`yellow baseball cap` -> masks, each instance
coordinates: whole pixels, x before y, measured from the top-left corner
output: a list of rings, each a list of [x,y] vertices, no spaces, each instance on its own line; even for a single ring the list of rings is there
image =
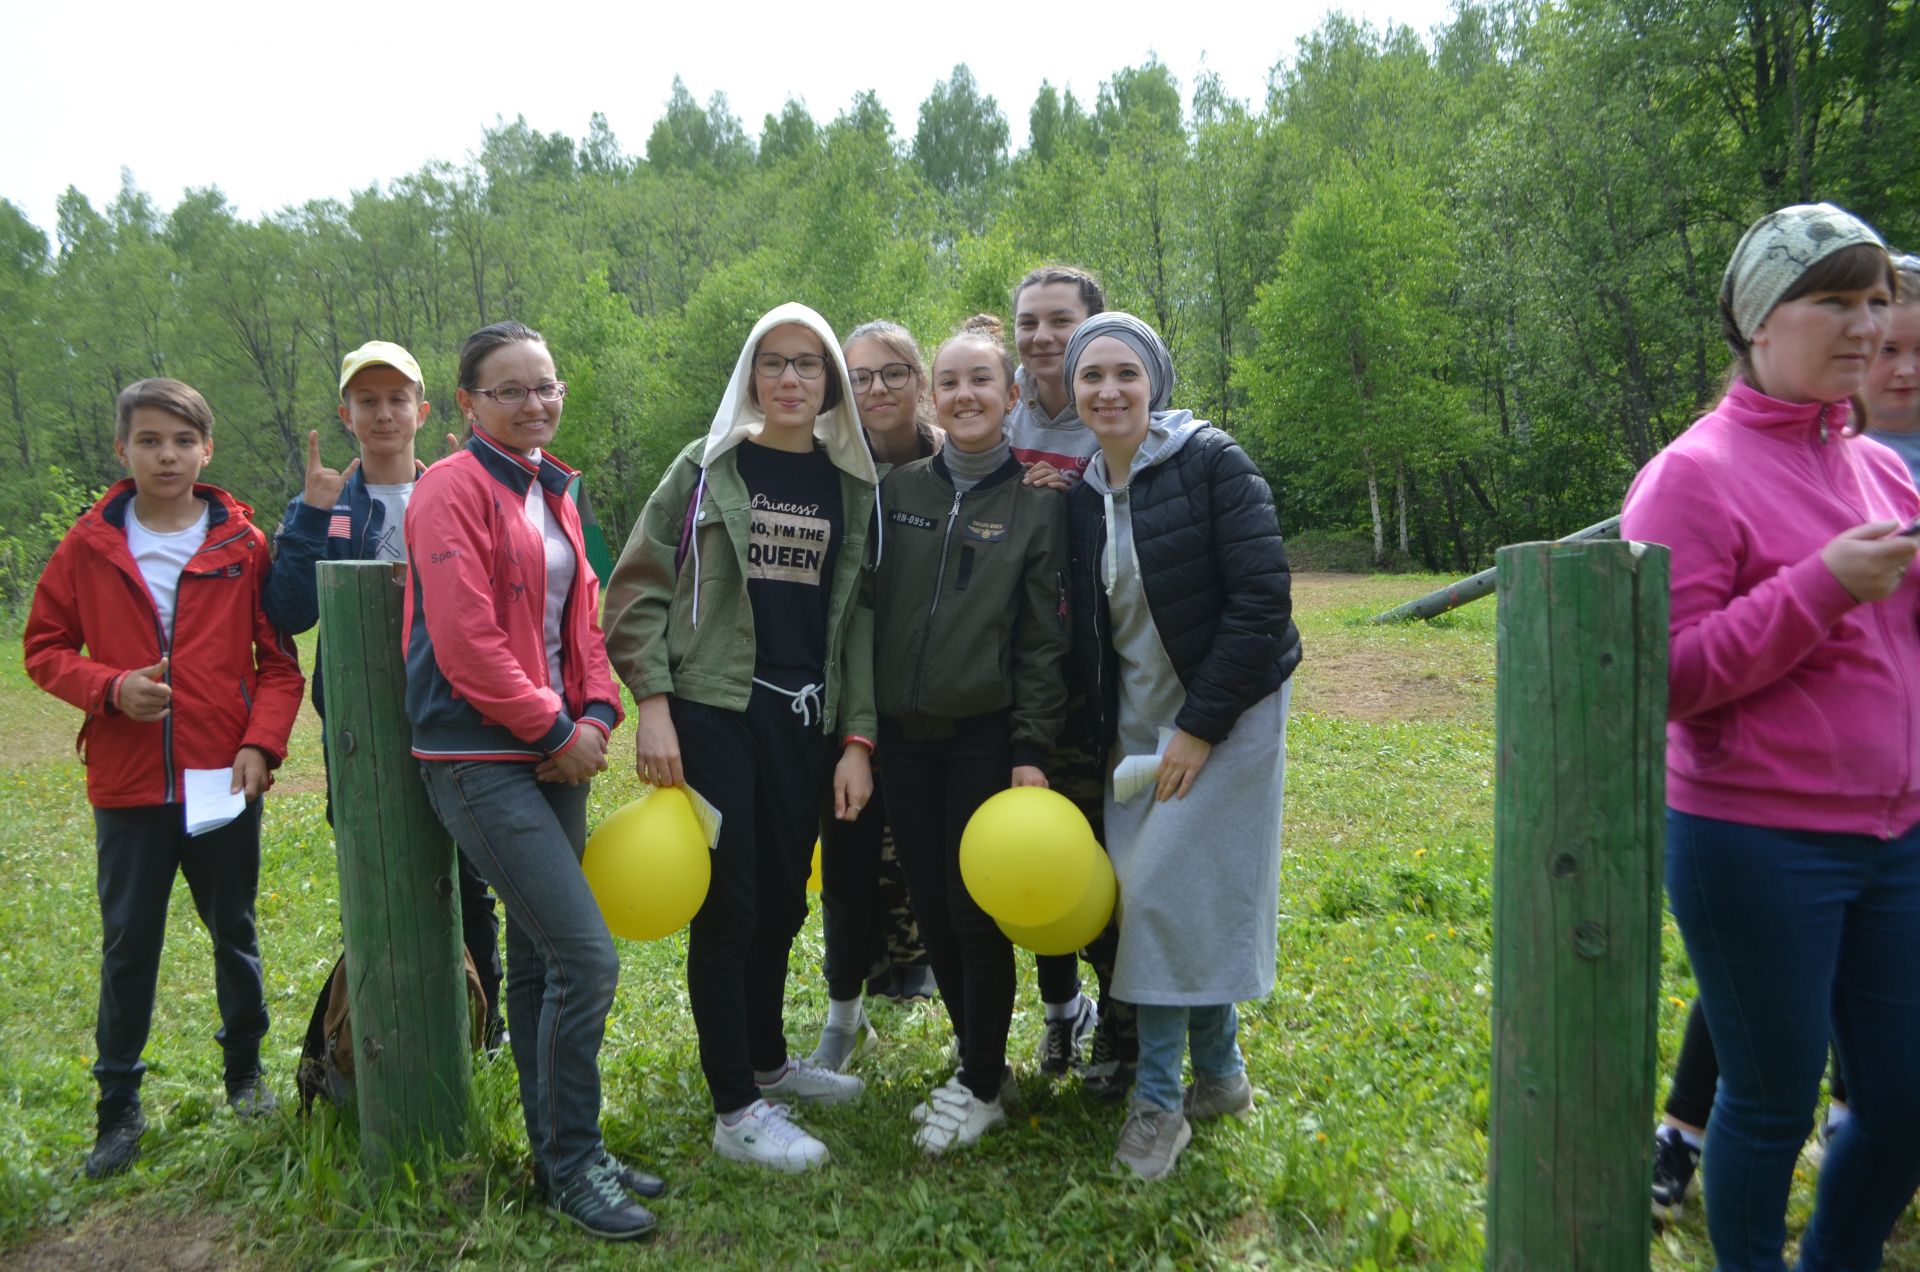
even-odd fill
[[[393,342],[376,340],[368,342],[346,355],[342,362],[339,384],[339,391],[343,396],[351,379],[362,370],[374,366],[390,366],[399,370],[424,390],[424,379],[418,363],[405,348]]]

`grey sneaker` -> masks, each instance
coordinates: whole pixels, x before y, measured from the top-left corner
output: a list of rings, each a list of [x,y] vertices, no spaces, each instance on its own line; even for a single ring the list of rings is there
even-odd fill
[[[1143,1180],[1159,1180],[1171,1172],[1180,1154],[1189,1143],[1192,1135],[1190,1124],[1180,1111],[1167,1111],[1145,1102],[1136,1100],[1130,1104],[1127,1120],[1123,1126],[1113,1160],[1115,1166],[1124,1166]]]
[[[756,1074],[756,1085],[762,1098],[774,1104],[799,1103],[821,1105],[837,1104],[858,1099],[866,1088],[863,1080],[856,1076],[841,1074],[812,1062],[790,1057],[787,1065],[771,1081],[763,1080]]]
[[[1231,1116],[1244,1120],[1252,1114],[1255,1093],[1247,1076],[1243,1071],[1228,1078],[1212,1078],[1197,1076],[1195,1082],[1185,1088],[1183,1107],[1185,1115],[1191,1122]]]
[[[844,1073],[854,1061],[876,1049],[879,1044],[879,1038],[862,1007],[857,1021],[850,1026],[840,1027],[830,1024],[824,1026],[819,1044],[806,1062],[811,1065],[837,1073]]]
[[[549,1195],[547,1209],[577,1225],[592,1235],[608,1240],[631,1240],[650,1234],[658,1224],[655,1215],[628,1195],[609,1159],[603,1158],[558,1184]]]

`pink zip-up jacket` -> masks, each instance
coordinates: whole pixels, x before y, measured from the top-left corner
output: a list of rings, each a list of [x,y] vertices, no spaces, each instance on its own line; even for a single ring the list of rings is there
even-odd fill
[[[1848,405],[1780,402],[1737,380],[1722,400],[1639,472],[1625,499],[1621,536],[1672,549],[1667,803],[1681,812],[1750,825],[1891,837],[1920,822],[1920,574],[1908,577],[1889,599],[1869,604],[1856,603],[1820,558],[1821,549],[1839,532],[1876,519],[1911,523],[1920,512],[1920,498],[1895,452],[1866,438],[1844,436]]]

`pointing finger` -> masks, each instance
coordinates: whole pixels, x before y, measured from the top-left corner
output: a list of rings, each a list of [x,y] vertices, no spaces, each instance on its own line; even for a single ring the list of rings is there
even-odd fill
[[[318,430],[312,430],[309,434],[309,445],[308,468],[309,473],[316,470],[320,467],[320,439]]]

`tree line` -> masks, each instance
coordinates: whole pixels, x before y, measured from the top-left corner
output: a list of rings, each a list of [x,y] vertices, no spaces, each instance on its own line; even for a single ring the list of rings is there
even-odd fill
[[[558,453],[584,470],[595,506],[617,542],[676,449],[706,428],[749,323],[774,302],[803,298],[840,329],[887,316],[933,338],[973,311],[1007,312],[1011,282],[1043,260],[1083,264],[1168,339],[1181,378],[1175,401],[1235,433],[1272,479],[1286,531],[1365,536],[1374,556],[1466,571],[1502,543],[1563,533],[1615,511],[1629,476],[1716,394],[1727,362],[1713,312],[1721,269],[1743,226],[1772,206],[1823,199],[1845,204],[1909,250],[1920,240],[1920,5],[1913,0],[1462,0],[1450,22],[1426,34],[1331,16],[1276,62],[1264,102],[1235,100],[1212,74],[1185,86],[1157,60],[1115,71],[1090,102],[1045,83],[1028,109],[1028,145],[1010,154],[1007,114],[962,65],[933,87],[913,121],[894,121],[869,92],[823,123],[795,100],[752,133],[717,90],[703,103],[680,80],[637,155],[596,114],[580,139],[499,120],[465,164],[434,163],[365,190],[246,220],[216,188],[191,190],[165,211],[131,179],[101,208],[69,187],[50,235],[0,199],[0,450],[0,599],[16,602],[86,497],[120,475],[111,447],[114,394],[134,378],[170,374],[201,387],[217,411],[215,479],[271,517],[300,482],[307,430],[321,427],[331,461],[350,452],[333,412],[339,357],[369,337],[400,340],[421,359],[438,421],[452,421],[455,351],[469,330],[509,315],[542,328],[571,387]]]

